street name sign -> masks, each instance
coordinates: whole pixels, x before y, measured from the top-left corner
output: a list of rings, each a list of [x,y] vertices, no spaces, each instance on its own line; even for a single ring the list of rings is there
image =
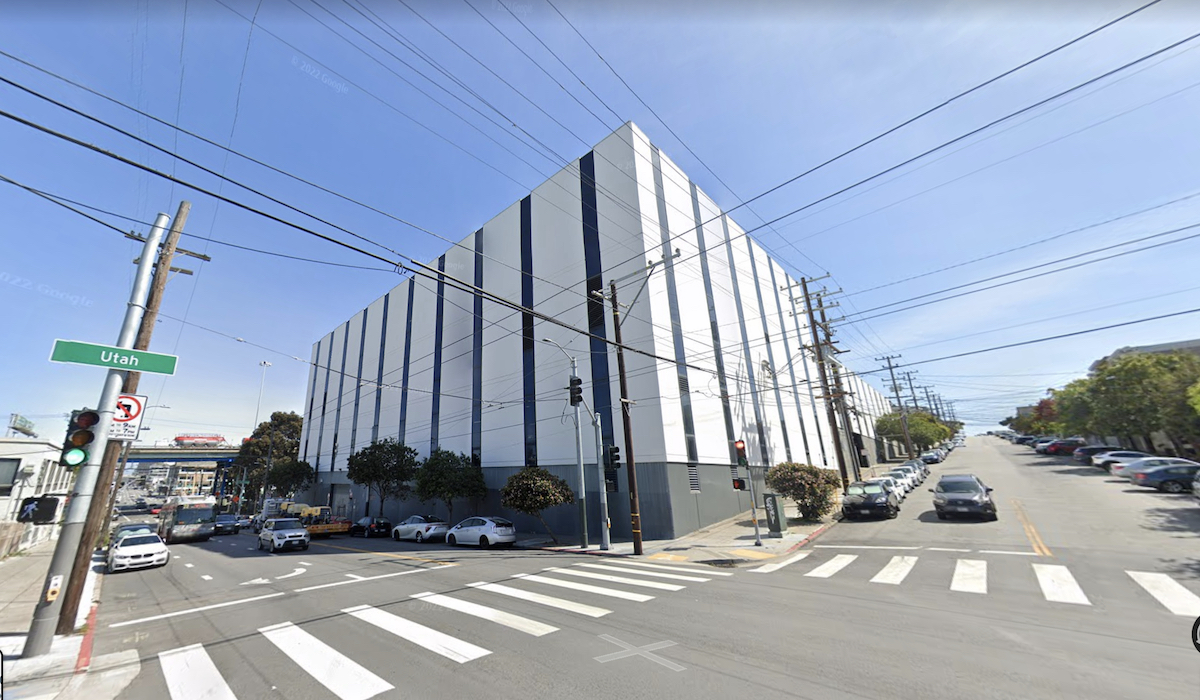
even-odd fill
[[[171,375],[175,373],[178,357],[174,355],[170,355],[77,341],[56,339],[50,358],[51,362],[91,365],[123,370]]]
[[[148,401],[146,396],[122,394],[118,397],[113,419],[110,425],[108,434],[109,440],[124,441],[136,441],[139,435],[141,424]]]

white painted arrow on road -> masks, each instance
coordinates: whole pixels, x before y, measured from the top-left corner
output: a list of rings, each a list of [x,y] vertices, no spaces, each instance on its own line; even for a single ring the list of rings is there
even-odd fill
[[[306,572],[306,568],[296,568],[292,573],[282,576],[276,577],[276,581],[277,580],[285,579],[300,575]]]
[[[269,579],[263,578],[258,578],[239,584],[240,585],[251,585],[266,584],[270,582]]]

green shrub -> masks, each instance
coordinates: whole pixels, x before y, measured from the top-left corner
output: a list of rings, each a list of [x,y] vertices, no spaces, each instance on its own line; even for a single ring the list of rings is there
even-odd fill
[[[819,520],[833,509],[835,502],[835,495],[842,485],[838,472],[810,465],[784,462],[777,465],[769,470],[765,480],[768,487],[796,503],[801,518],[807,520]]]

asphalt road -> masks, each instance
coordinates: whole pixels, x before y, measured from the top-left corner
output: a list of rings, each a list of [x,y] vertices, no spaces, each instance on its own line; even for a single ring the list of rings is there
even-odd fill
[[[692,564],[519,550],[480,550],[343,537],[315,541],[308,552],[258,553],[250,533],[171,547],[174,559],[164,568],[106,577],[97,628],[96,655],[136,648],[142,669],[120,697],[135,700],[222,698],[585,698],[732,698],[736,697],[861,698],[1195,698],[1200,659],[1189,640],[1194,615],[1175,614],[1125,572],[1164,574],[1190,594],[1200,593],[1197,506],[1191,497],[1132,492],[1098,471],[1077,473],[1071,464],[996,440],[976,438],[933,472],[975,472],[994,489],[1002,508],[998,522],[937,521],[924,489],[912,494],[895,521],[840,523],[810,546],[771,564],[723,570]]]

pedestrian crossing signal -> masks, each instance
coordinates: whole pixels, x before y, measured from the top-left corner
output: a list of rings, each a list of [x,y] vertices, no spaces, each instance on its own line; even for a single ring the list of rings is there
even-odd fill
[[[733,486],[734,490],[742,491],[747,490],[746,479],[742,478],[732,478]]]
[[[23,499],[18,514],[17,521],[22,523],[49,524],[54,522],[57,511],[58,503],[58,498],[42,496],[44,497],[31,497]]]

